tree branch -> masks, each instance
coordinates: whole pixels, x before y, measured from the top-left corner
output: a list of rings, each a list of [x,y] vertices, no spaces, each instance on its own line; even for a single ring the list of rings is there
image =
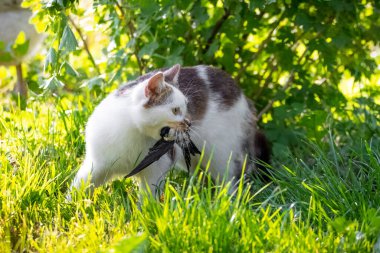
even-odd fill
[[[96,64],[94,59],[89,49],[86,39],[85,39],[83,34],[79,27],[77,26],[70,16],[68,16],[68,19],[71,24],[77,32],[79,35],[83,43],[85,50],[87,53],[88,57],[90,60],[98,75],[102,74],[101,73],[97,64]]]
[[[261,94],[266,87],[267,89],[267,87],[272,79],[271,77],[274,71],[275,71],[279,68],[275,65],[274,64],[275,58],[273,57],[271,57],[270,61],[269,61],[267,69],[270,68],[268,76],[265,80],[264,84],[259,88],[258,92],[254,95],[253,100],[256,100]],[[266,75],[267,71],[264,72],[263,76]],[[261,80],[260,81],[261,83]]]
[[[137,41],[136,39],[135,47],[133,51],[133,54],[136,58],[139,69],[139,74],[142,75],[144,71],[144,68],[142,63],[139,57],[138,58],[138,53],[140,50],[139,46],[137,45]],[[131,39],[135,38],[134,34],[136,30],[136,29],[131,21],[132,20],[128,20],[126,24],[128,28],[129,32],[129,36]],[[125,19],[125,13],[122,7],[117,0],[115,0],[115,4],[121,14],[121,18],[119,19]]]
[[[268,103],[260,112],[257,117],[258,122],[262,117],[263,115],[264,114],[266,113],[272,108],[273,104],[276,100],[277,99],[273,98]],[[293,68],[287,81],[283,87],[282,90],[284,91],[288,89],[290,87],[294,80],[294,74],[295,76],[294,70],[295,72],[294,68]],[[303,33],[302,33],[293,46],[292,49],[295,50],[299,44],[300,38],[301,38],[307,33],[305,32]],[[299,65],[306,54],[308,50],[307,46],[305,50],[303,53],[300,57],[297,62],[297,65]],[[324,31],[320,30],[313,39],[317,39],[322,33]],[[332,22],[333,19],[330,19],[329,22]],[[311,55],[310,53],[309,58]]]
[[[230,15],[230,10],[226,8],[224,8],[224,15],[218,20],[213,29],[209,38],[206,43],[206,47],[204,48],[203,53],[204,54],[207,52],[214,40],[219,31],[223,24],[228,18]]]
[[[14,88],[14,93],[15,91],[16,95],[19,95],[21,99],[26,99],[28,95],[28,88],[23,78],[22,67],[21,63],[20,63],[15,66],[16,67],[17,81]]]
[[[277,99],[273,98],[267,104],[260,112],[257,117],[257,121],[258,121],[262,118],[263,114],[267,113],[272,107],[274,103],[276,100]],[[292,84],[294,80],[295,70],[294,68],[293,68],[286,83],[285,84],[282,88],[283,91],[286,91]],[[299,65],[304,57],[305,57],[306,53],[309,50],[306,48],[302,55],[300,57],[297,62],[297,65]]]
[[[121,13],[121,15],[124,19],[125,15],[124,11],[121,6],[117,0],[115,0],[115,3]]]
[[[271,29],[267,36],[262,42],[259,46],[259,47],[256,53],[254,53],[250,59],[243,64],[238,73],[235,79],[238,82],[240,79],[242,75],[252,61],[256,60],[257,58],[265,48],[267,44],[271,39],[274,32],[278,27],[283,18],[285,14],[285,12],[283,12],[275,24],[272,30]]]

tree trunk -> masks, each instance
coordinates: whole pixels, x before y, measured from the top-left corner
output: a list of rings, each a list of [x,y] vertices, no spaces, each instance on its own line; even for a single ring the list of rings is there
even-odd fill
[[[14,90],[15,95],[19,95],[21,99],[26,99],[28,95],[28,89],[26,83],[23,78],[22,70],[22,66],[21,63],[16,65],[17,77],[17,81]]]

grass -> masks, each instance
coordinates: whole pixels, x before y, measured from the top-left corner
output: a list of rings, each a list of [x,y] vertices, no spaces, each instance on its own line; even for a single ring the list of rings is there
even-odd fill
[[[251,186],[240,186],[236,196],[227,195],[228,184],[217,186],[202,186],[202,180],[208,180],[207,175],[200,171],[190,178],[176,174],[166,181],[162,200],[157,200],[148,195],[139,196],[137,188],[132,180],[115,181],[103,187],[96,189],[93,196],[87,196],[80,190],[75,201],[67,203],[65,196],[69,184],[83,157],[84,151],[83,127],[96,102],[92,96],[86,95],[69,95],[59,98],[35,97],[24,111],[20,110],[6,97],[1,97],[0,110],[0,252],[18,251],[45,252],[256,252],[380,252],[380,198],[378,188],[380,184],[380,153],[378,148],[363,141],[361,150],[354,146],[348,156],[331,140],[329,150],[306,141],[301,152],[273,162],[273,182],[267,185],[255,180]]]

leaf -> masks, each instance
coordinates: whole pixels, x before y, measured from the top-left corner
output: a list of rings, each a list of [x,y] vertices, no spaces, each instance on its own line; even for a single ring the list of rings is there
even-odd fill
[[[255,1],[249,1],[249,9],[252,11],[257,8],[261,9],[265,7],[266,3],[266,0],[257,0]]]
[[[158,42],[154,41],[152,42],[147,44],[142,47],[138,54],[138,57],[141,58],[145,55],[152,56],[152,55],[154,52],[159,46]]]
[[[228,72],[232,73],[234,69],[234,65],[235,59],[234,57],[235,51],[236,46],[232,43],[228,42],[224,44],[222,49],[223,51],[223,55],[220,61],[224,67],[225,67]]]
[[[47,70],[50,65],[52,69],[54,69],[57,63],[57,54],[54,48],[51,47],[46,57],[44,67],[44,71],[48,71]]]
[[[183,61],[182,57],[177,55],[173,55],[173,56],[168,57],[166,61],[165,62],[165,66],[172,66],[176,64],[178,64],[183,65]]]
[[[146,242],[147,237],[144,233],[144,235],[127,238],[123,239],[109,249],[105,251],[101,251],[104,253],[106,252],[109,253],[120,253],[139,252],[144,252],[144,251],[142,247]]]
[[[41,86],[38,81],[38,80],[36,81],[32,79],[26,79],[28,85],[28,89],[36,94],[39,94],[43,92],[43,90]]]
[[[185,35],[191,28],[190,24],[185,20],[184,19],[180,19],[173,23],[172,25],[171,31],[172,33],[176,32],[175,33],[181,36]]]
[[[103,78],[98,76],[99,77],[95,77],[88,80],[84,82],[81,86],[82,87],[88,87],[89,89],[93,89],[97,87],[101,87],[104,82],[104,79]]]
[[[172,66],[176,64],[183,64],[182,51],[183,53],[184,47],[182,46],[178,46],[172,50],[171,55],[168,56],[165,62],[165,66]]]
[[[0,63],[6,63],[11,61],[12,59],[12,57],[10,53],[4,50],[4,51],[0,49]]]
[[[58,4],[62,7],[65,7],[64,1],[62,0],[57,0]]]
[[[150,17],[155,14],[160,10],[160,6],[159,5],[156,1],[146,0],[140,0],[139,3],[141,10],[141,16],[146,17]]]
[[[286,70],[291,70],[293,67],[294,69],[293,60],[293,53],[290,49],[285,47],[283,48],[279,47],[278,53],[278,57],[277,58],[280,65]]]
[[[219,49],[220,45],[219,41],[218,39],[214,39],[214,40],[207,51],[205,55],[208,58],[213,58],[216,51]]]
[[[79,75],[79,74],[67,61],[66,63],[65,61],[64,66],[66,73],[74,77],[78,77]]]
[[[58,80],[56,76],[54,76],[46,80],[42,83],[40,87],[43,89],[51,89],[49,90],[55,89],[59,87],[63,87],[65,85],[59,80]]]
[[[67,52],[74,51],[78,45],[77,42],[77,41],[72,31],[68,25],[66,25],[60,42],[59,48],[60,50],[65,49]]]
[[[122,68],[119,68],[116,72],[112,77],[109,82],[109,84],[112,84],[114,81],[119,80],[120,80],[120,79],[122,72]]]
[[[18,35],[13,45],[12,44],[12,49],[15,55],[18,56],[23,56],[27,54],[29,47],[29,39],[28,41],[25,34],[22,30]]]
[[[312,28],[313,24],[313,20],[312,22],[311,17],[304,12],[298,12],[296,15],[295,20],[295,24],[303,28],[305,29],[303,30],[307,30],[311,28]]]
[[[347,33],[342,32],[340,33],[332,39],[332,43],[337,47],[340,49],[345,47],[352,42],[350,37],[345,34]]]
[[[209,16],[207,12],[207,9],[200,4],[200,2],[196,2],[196,3],[192,10],[192,14],[194,17],[194,21],[199,25],[201,25],[205,23],[209,18]]]

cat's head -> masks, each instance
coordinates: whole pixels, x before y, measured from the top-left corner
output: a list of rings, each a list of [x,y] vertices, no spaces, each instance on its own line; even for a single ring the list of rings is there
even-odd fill
[[[178,89],[177,82],[180,70],[180,65],[176,65],[167,70],[156,72],[152,74],[148,74],[148,78],[140,78],[141,81],[135,86],[133,97],[135,107],[137,112],[134,116],[134,120],[141,131],[145,134],[154,138],[158,139],[161,128],[168,126],[180,130],[184,130],[187,126],[186,122],[188,119],[186,118],[187,112],[187,99],[183,93]]]

